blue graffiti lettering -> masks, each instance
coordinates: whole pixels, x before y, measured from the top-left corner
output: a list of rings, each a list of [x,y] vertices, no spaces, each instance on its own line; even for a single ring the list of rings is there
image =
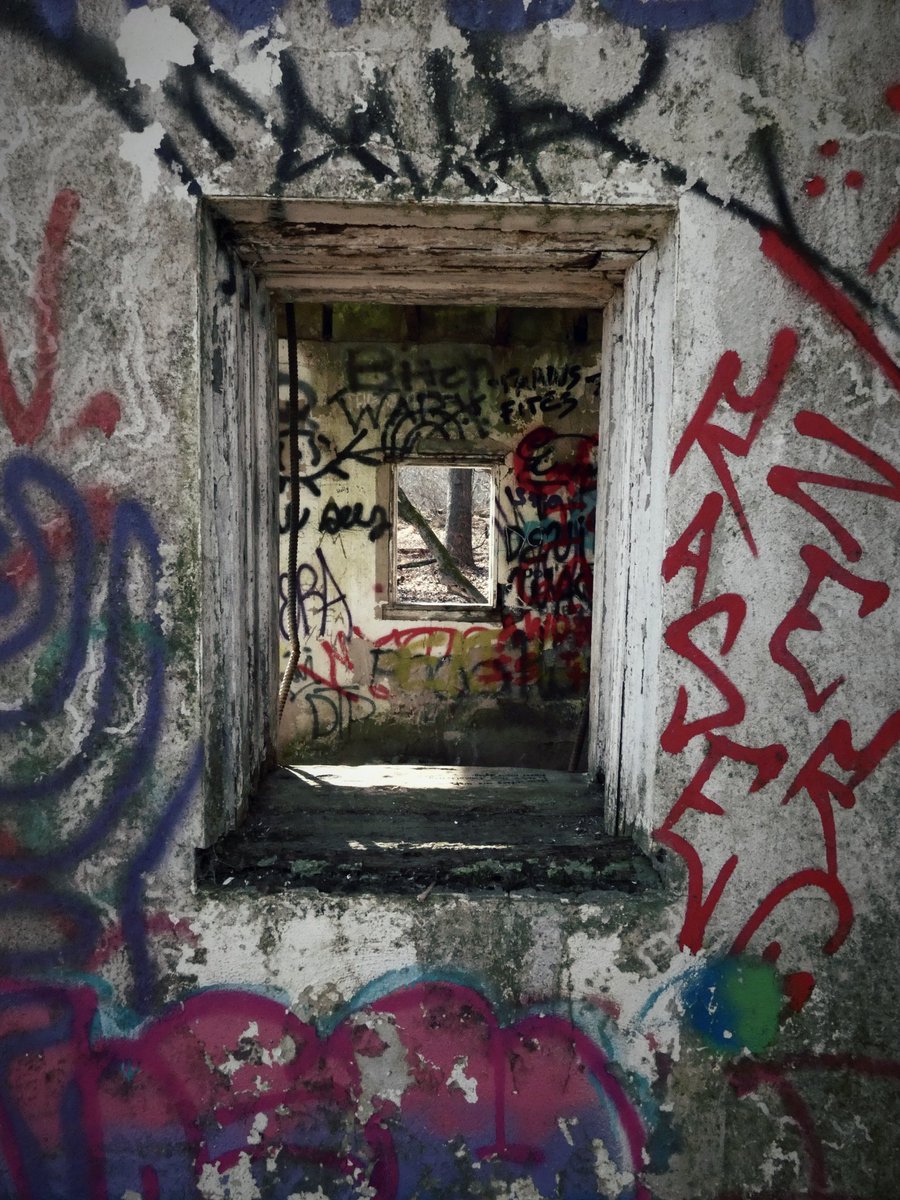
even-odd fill
[[[450,21],[460,28],[476,32],[488,32],[508,34],[531,29],[544,22],[564,16],[572,8],[573,0],[534,0],[530,3],[525,0],[447,0],[447,14]]]
[[[600,0],[603,9],[624,24],[650,30],[664,30],[675,31],[692,29],[709,24],[737,22],[747,17],[757,6],[758,0]],[[794,40],[805,40],[815,29],[815,15],[814,0],[783,0],[783,26],[788,36]]]

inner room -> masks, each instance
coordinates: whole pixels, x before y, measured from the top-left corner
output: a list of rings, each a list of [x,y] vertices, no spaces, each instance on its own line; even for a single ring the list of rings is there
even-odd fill
[[[292,613],[296,623],[296,663],[279,722],[278,757],[281,764],[390,764],[578,771],[581,764],[589,692],[601,318],[599,309],[405,304],[293,303],[279,308],[280,539],[279,612],[281,670],[291,663]],[[297,495],[296,567],[291,571],[291,375],[288,320],[294,325]]]

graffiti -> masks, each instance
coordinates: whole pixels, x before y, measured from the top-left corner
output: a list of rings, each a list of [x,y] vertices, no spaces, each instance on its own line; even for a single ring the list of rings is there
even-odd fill
[[[296,580],[296,599],[298,623],[304,637],[308,638],[316,626],[319,638],[323,638],[330,621],[343,622],[347,634],[352,630],[353,622],[346,595],[320,547],[315,550],[314,561],[302,563],[298,566]],[[288,640],[286,620],[288,600],[287,587],[287,576],[283,573],[280,578],[280,625],[283,639]],[[337,617],[332,618],[332,610],[336,610]]]
[[[433,361],[427,354],[399,355],[390,348],[359,348],[349,347],[346,354],[345,367],[347,382],[346,393],[378,397],[382,402],[395,394],[409,395],[418,391],[446,393],[458,401],[464,393],[469,400],[481,396],[491,372],[491,360],[484,356],[475,356],[465,351],[455,353],[443,365]],[[366,414],[366,418],[376,427],[382,424],[380,409],[373,414]],[[343,404],[345,392],[340,392],[332,401],[340,399],[347,419],[352,422],[352,414]]]
[[[380,539],[390,528],[390,522],[385,508],[381,505],[374,505],[368,516],[364,516],[364,507],[361,502],[351,505],[338,505],[334,499],[330,497],[321,514],[319,524],[319,531],[332,535],[336,535],[357,528],[369,529],[368,539],[373,542]]]
[[[680,3],[669,0],[601,0],[603,9],[624,23],[647,29],[689,30],[708,24],[737,22],[747,18],[756,8],[759,0],[686,0]],[[816,25],[814,0],[783,0],[782,7],[784,31],[791,40],[804,42],[812,33]]]
[[[291,703],[298,703],[305,709],[303,725],[308,729],[308,736],[313,740],[337,737],[348,733],[354,721],[363,720],[374,715],[377,710],[376,701],[359,687],[341,685],[319,677],[309,662],[298,665],[299,682],[290,692]]]
[[[323,462],[321,452],[316,447],[313,458],[314,470],[300,475],[300,484],[318,497],[322,494],[318,483],[324,478],[333,477],[347,481],[350,477],[349,467],[354,463],[366,466],[377,466],[381,460],[381,451],[376,447],[360,447],[367,437],[367,430],[362,429],[343,447],[334,451],[331,457]]]
[[[826,279],[822,271],[792,246],[774,228],[761,232],[761,248],[764,256],[789,280],[796,285],[847,331],[860,348],[875,364],[895,390],[900,391],[900,366],[895,362],[874,331],[845,292]]]
[[[767,483],[774,493],[790,500],[819,522],[835,540],[846,558],[853,563],[858,562],[862,555],[862,546],[841,521],[821,502],[805,491],[801,485],[815,485],[900,501],[900,472],[882,457],[850,435],[827,417],[802,409],[794,418],[794,427],[801,436],[827,443],[857,459],[859,463],[878,474],[885,482],[879,483],[858,477],[839,475],[828,472],[808,471],[777,464],[768,472]]]
[[[708,572],[713,539],[718,521],[723,509],[724,501],[720,492],[710,492],[704,498],[697,512],[683,532],[667,550],[664,557],[662,571],[664,581],[670,582],[684,569],[694,570],[694,579],[691,606],[695,611],[700,606]],[[696,551],[691,548],[698,542]]]
[[[781,743],[756,748],[740,744],[714,731],[743,723],[747,709],[744,695],[715,661],[688,636],[711,618],[726,616],[718,655],[726,657],[740,633],[746,611],[744,596],[732,592],[703,601],[714,541],[726,496],[752,556],[759,554],[722,449],[744,458],[771,412],[799,344],[792,330],[783,330],[774,338],[764,379],[751,398],[733,392],[740,365],[737,355],[720,358],[711,384],[675,448],[670,471],[676,473],[692,445],[700,445],[714,469],[724,493],[709,492],[691,521],[665,553],[661,572],[668,583],[686,569],[694,573],[690,611],[672,620],[663,636],[668,646],[702,673],[727,703],[722,710],[687,722],[688,694],[684,684],[678,687],[674,709],[659,741],[665,752],[680,754],[695,737],[706,736],[708,749],[702,763],[654,835],[683,859],[688,873],[687,901],[679,944],[695,953],[703,946],[709,922],[739,864],[740,850],[731,853],[711,880],[706,877],[702,852],[680,828],[690,813],[714,819],[726,817],[726,809],[704,791],[717,767],[728,759],[757,769],[749,793],[768,787],[789,761],[789,749]],[[823,862],[789,871],[759,899],[732,941],[732,953],[744,953],[780,906],[797,894],[820,892],[833,909],[834,925],[823,945],[825,955],[837,952],[855,921],[853,901],[840,874],[834,805],[848,810],[856,805],[856,790],[900,740],[900,714],[893,713],[864,748],[855,750],[850,722],[837,720],[783,794],[782,808],[805,793],[818,816]],[[851,529],[845,508],[837,516],[819,488],[895,501],[900,500],[900,474],[893,465],[829,418],[802,408],[792,421],[798,435],[850,457],[865,474],[842,474],[778,464],[769,469],[766,481],[773,494],[791,501],[833,538],[844,557],[854,565],[863,558],[863,545]],[[821,685],[787,643],[796,632],[821,633],[824,625],[812,606],[826,580],[859,597],[857,616],[863,620],[884,605],[892,592],[886,581],[853,572],[822,547],[808,542],[798,550],[806,575],[799,594],[768,639],[770,658],[797,681],[808,712],[820,713],[846,682],[843,674]],[[896,391],[900,391],[900,369],[851,299],[770,228],[761,232],[761,253],[841,327]],[[753,414],[745,436],[709,423],[720,397],[735,411]],[[836,778],[822,766],[830,758],[851,776],[847,783]],[[780,941],[770,940],[762,953],[772,962],[781,955]],[[826,158],[837,154],[838,145],[826,143],[819,149]]]
[[[80,197],[73,191],[64,188],[55,198],[45,228],[43,243],[35,275],[35,289],[32,301],[35,323],[35,356],[31,399],[27,404],[22,402],[13,379],[3,339],[0,332],[0,411],[17,445],[32,445],[44,434],[52,404],[60,341],[58,312],[60,288],[70,233],[80,205]],[[100,392],[88,399],[76,419],[75,428],[82,430],[96,428],[110,438],[118,422],[121,411],[118,399],[109,392]]]
[[[3,915],[34,924],[35,933],[27,948],[3,947],[6,969],[27,974],[86,964],[101,936],[101,907],[80,893],[73,876],[114,838],[122,838],[138,804],[143,805],[141,827],[130,856],[109,870],[109,895],[114,899],[131,963],[134,1003],[142,1009],[149,1005],[156,979],[147,954],[143,907],[144,880],[161,857],[197,783],[203,763],[199,750],[167,798],[146,807],[163,725],[166,648],[158,606],[162,561],[158,538],[148,513],[132,500],[117,500],[104,484],[79,487],[37,455],[22,453],[8,457],[0,470],[0,488],[9,524],[0,524],[0,609],[7,625],[0,643],[0,662],[15,668],[29,655],[37,666],[31,696],[0,712],[0,727],[9,738],[8,774],[0,783],[3,826],[0,874],[10,885],[0,901]],[[68,241],[81,202],[76,192],[62,190],[52,204],[37,265],[32,306],[35,319],[35,354],[31,399],[24,404],[13,379],[5,344],[0,336],[0,408],[14,441],[22,447],[44,440],[54,400],[57,363],[63,335],[58,316]],[[60,447],[94,431],[111,438],[121,416],[121,404],[114,394],[102,390],[85,400],[73,422],[55,436]],[[71,715],[70,709],[95,656],[98,675],[83,708],[78,739],[63,756],[43,739],[50,722]],[[21,770],[38,745],[43,766],[36,772]],[[139,602],[130,593],[129,582],[138,575],[147,581]],[[95,776],[96,764],[107,760],[112,768],[105,778]],[[103,599],[99,613],[93,612],[98,585]],[[106,580],[101,574],[103,547],[107,557]],[[132,732],[126,737],[117,736],[123,723]],[[77,800],[87,784],[90,798]]]
[[[337,406],[354,434],[362,433],[366,425],[380,432],[381,450],[393,457],[403,457],[413,453],[419,441],[426,438],[453,440],[486,436],[489,426],[485,406],[490,373],[490,360],[462,353],[440,366],[423,353],[412,357],[399,356],[388,349],[360,349],[349,347],[342,361],[348,383],[326,400],[326,406]]]
[[[589,612],[593,601],[593,577],[592,566],[596,501],[595,436],[559,434],[542,425],[524,436],[513,454],[516,488],[505,489],[509,512],[500,512],[500,527],[504,540],[507,563],[511,565],[505,586],[511,599],[541,614],[570,615],[581,609]]]
[[[161,564],[157,538],[146,513],[135,503],[121,500],[114,510],[109,541],[109,561],[103,627],[102,671],[94,696],[94,708],[75,751],[34,778],[0,781],[0,797],[7,837],[16,848],[0,857],[0,875],[14,882],[16,890],[3,897],[4,912],[31,915],[48,931],[47,942],[37,938],[34,949],[7,957],[10,967],[30,971],[83,962],[99,936],[99,921],[93,905],[63,883],[64,876],[101,848],[145,796],[162,731],[165,647],[156,606]],[[18,709],[4,709],[0,726],[8,731],[33,727],[64,710],[85,670],[89,646],[90,606],[97,548],[87,504],[61,474],[29,455],[7,459],[0,484],[10,515],[21,531],[20,542],[0,530],[0,552],[23,546],[35,566],[26,588],[36,591],[37,605],[23,604],[25,621],[0,644],[0,657],[5,663],[37,649],[64,612],[59,572],[72,564],[75,572],[67,630],[57,642],[52,682]],[[198,752],[182,783],[174,789],[158,817],[143,821],[142,844],[122,867],[117,900],[132,959],[137,1004],[146,1004],[152,987],[141,914],[143,878],[159,858],[197,782],[202,763]],[[72,532],[69,552],[53,559],[33,512],[37,488],[65,508]],[[66,808],[69,815],[52,848],[31,844],[26,831],[37,805],[51,822]],[[93,761],[111,756],[116,768],[105,782],[95,781],[91,805],[75,804],[70,797],[91,774]],[[127,578],[140,566],[152,582],[142,612],[134,613],[127,592]],[[6,574],[3,601],[7,616],[15,615],[25,597]],[[133,722],[131,744],[114,736],[121,720]],[[137,679],[145,689],[142,706],[131,699]],[[52,926],[69,931],[62,941],[52,935]]]
[[[583,376],[581,364],[572,364],[537,366],[526,372],[519,368],[513,368],[501,374],[498,383],[505,397],[499,403],[500,420],[504,424],[530,423],[536,418],[552,418],[562,420],[577,409],[579,401],[579,389],[582,383],[595,384],[599,377],[596,373]]]
[[[672,457],[670,474],[676,473],[693,445],[697,444],[712,465],[752,554],[757,555],[757,549],[732,475],[724,459],[724,450],[736,457],[746,458],[777,399],[786,375],[796,355],[798,338],[792,330],[783,329],[774,337],[765,374],[755,391],[748,396],[741,396],[735,388],[742,368],[740,357],[733,351],[726,352],[718,363],[708,387],[694,415],[689,421]],[[742,415],[752,414],[746,434],[742,436],[711,422],[720,401],[724,401],[731,410]]]
[[[526,1012],[503,1024],[486,998],[468,985],[438,980],[391,985],[389,979],[375,983],[335,1021],[318,1030],[263,994],[230,990],[196,993],[142,1025],[132,1036],[101,1035],[96,994],[89,988],[7,983],[0,989],[0,1136],[4,1154],[0,1185],[6,1194],[99,1200],[131,1193],[143,1197],[206,1194],[210,1183],[246,1178],[274,1200],[300,1194],[321,1194],[353,1200],[406,1200],[427,1187],[461,1195],[473,1171],[488,1185],[524,1181],[537,1194],[570,1198],[606,1191],[600,1169],[619,1182],[614,1194],[645,1200],[651,1195],[641,1182],[647,1137],[644,1122],[616,1067],[593,1040],[566,1017]],[[36,1105],[33,1083],[36,1069],[45,1081]],[[399,1072],[387,1087],[387,1070]]]
[[[603,10],[624,24],[653,29],[690,30],[707,24],[736,22],[745,19],[757,6],[758,0],[688,0],[684,3],[674,3],[670,0],[602,0]],[[446,0],[446,14],[451,23],[464,30],[492,33],[514,34],[565,16],[572,8],[573,0]],[[209,0],[210,7],[241,32],[264,26],[283,9],[285,0]],[[35,6],[52,34],[57,37],[71,36],[77,16],[78,0],[35,0]],[[815,29],[815,0],[782,0],[784,32],[794,41],[804,41]],[[327,11],[332,24],[341,28],[352,25],[360,16],[362,0],[327,0]],[[128,0],[133,8],[142,0]]]
[[[279,522],[279,534],[286,534],[290,531],[291,521],[290,505],[289,502],[284,505],[284,510]],[[298,531],[302,531],[307,525],[311,515],[309,507],[304,507],[298,515],[295,523]]]
[[[798,1161],[799,1172],[806,1176],[797,1180],[789,1193],[799,1200],[858,1200],[862,1200],[862,1193],[833,1190],[832,1180],[838,1159],[834,1148],[840,1145],[842,1117],[871,1111],[880,1103],[889,1112],[897,1105],[896,1089],[900,1081],[900,1061],[847,1053],[822,1054],[801,1053],[776,1059],[748,1060],[728,1064],[725,1074],[736,1097],[742,1100],[754,1098],[769,1105],[773,1099],[780,1103],[786,1121],[797,1130],[802,1158]],[[746,1191],[742,1189],[721,1194],[718,1200],[742,1200],[760,1194],[758,1190]],[[841,1097],[838,1104],[828,1103],[836,1096]]]
[[[688,693],[684,685],[679,685],[673,712],[660,740],[661,747],[669,753],[679,753],[695,737],[721,727],[741,724],[746,710],[743,696],[720,667],[692,641],[689,635],[695,629],[721,615],[725,615],[725,629],[717,652],[724,657],[731,650],[743,624],[747,606],[743,597],[735,593],[727,593],[712,599],[671,622],[664,635],[665,642],[672,650],[701,671],[726,702],[724,710],[687,722],[685,718],[688,708]]]
[[[680,998],[690,1025],[710,1047],[720,1053],[737,1056],[747,1051],[756,1055],[768,1048],[777,1037],[785,998],[783,986],[771,964],[742,956],[708,960],[691,971],[679,983]]]
[[[285,0],[209,0],[210,7],[242,33],[267,24],[283,9]],[[73,35],[78,13],[79,0],[35,0],[35,7],[54,37],[63,38]],[[327,8],[331,20],[338,28],[352,24],[359,16],[361,0],[327,0]],[[127,0],[130,8],[140,7],[146,0]]]
[[[651,1123],[641,1086],[570,1013],[502,1011],[477,990],[446,979],[384,984],[317,1028],[254,990],[186,991],[170,1009],[156,1007],[161,982],[152,941],[180,922],[147,911],[147,883],[173,845],[203,765],[192,745],[167,762],[172,713],[166,621],[172,620],[167,554],[149,509],[41,453],[116,437],[123,405],[110,390],[73,398],[67,426],[54,411],[61,344],[60,302],[81,201],[67,188],[56,196],[32,262],[33,361],[0,343],[0,410],[17,452],[0,463],[0,665],[19,689],[0,711],[11,754],[0,787],[0,906],[10,980],[0,987],[0,1194],[30,1198],[249,1194],[405,1200],[421,1194],[647,1198]],[[856,898],[842,831],[900,737],[900,713],[843,711],[853,690],[852,637],[878,626],[894,587],[875,552],[877,526],[900,497],[900,473],[875,434],[855,436],[854,415],[798,410],[789,428],[780,410],[801,385],[798,334],[782,329],[744,392],[737,349],[709,354],[709,384],[679,437],[670,466],[673,494],[689,497],[660,569],[687,609],[668,614],[664,640],[676,676],[661,722],[661,750],[690,761],[655,835],[686,866],[687,886],[679,942],[691,955],[720,940],[730,957],[691,965],[678,994],[686,1023],[713,1052],[740,1058],[725,1071],[737,1099],[774,1098],[800,1138],[796,1187],[765,1180],[744,1192],[822,1199],[852,1192],[834,1181],[852,1130],[833,1116],[861,1095],[893,1097],[900,1073],[894,1059],[822,1054],[763,1060],[787,1005],[797,1011],[812,995],[812,973],[775,974],[799,901],[815,899],[804,952],[834,955],[854,928]],[[862,282],[804,238],[802,220],[819,233],[826,193],[856,209],[872,193],[876,166],[846,157],[856,129],[822,143],[807,181],[782,182],[773,125],[752,142],[763,179],[698,178],[690,145],[681,152],[691,171],[651,151],[645,110],[679,32],[767,15],[796,43],[817,33],[814,0],[606,0],[576,8],[567,0],[446,0],[454,49],[430,47],[420,63],[421,102],[401,103],[393,71],[379,66],[325,98],[310,47],[278,46],[270,97],[257,99],[212,41],[155,87],[130,82],[114,40],[105,41],[75,0],[8,0],[0,25],[93,90],[130,132],[164,129],[157,152],[195,196],[218,164],[236,161],[253,136],[274,145],[259,192],[331,195],[317,171],[348,167],[399,196],[486,196],[509,188],[554,199],[552,153],[572,147],[599,163],[597,177],[629,163],[758,231],[764,258],[899,392],[895,317],[881,301],[900,241],[900,219],[888,208],[864,245]],[[305,408],[302,481],[309,501],[297,523],[335,540],[308,550],[296,574],[297,616],[307,642],[291,695],[317,737],[331,737],[409,697],[580,696],[587,682],[596,498],[593,440],[564,426],[591,380],[576,363],[488,376],[480,366],[448,368],[377,349],[357,351],[347,388]],[[337,562],[344,545],[360,554],[388,532],[390,513],[370,500],[346,502],[339,485],[423,444],[495,437],[497,413],[510,438],[496,529],[507,609],[493,627],[445,623],[371,630]],[[549,93],[549,75],[509,69],[532,31],[575,12],[591,35],[601,23],[632,28],[637,67],[622,95],[585,108]],[[246,33],[282,13],[282,0],[211,0],[190,10]],[[121,950],[131,1007],[116,1012],[74,974]],[[820,671],[826,643],[840,636],[821,599],[837,593],[848,608],[846,661]],[[366,16],[361,0],[329,0],[309,12],[342,28]],[[770,677],[797,728],[757,722]],[[775,510],[800,531],[787,556],[768,518]],[[346,437],[323,433],[328,408],[348,423]],[[778,611],[758,611],[772,578]],[[741,199],[769,191],[761,211]]]
[[[509,483],[493,501],[499,599],[498,628],[426,622],[373,631],[359,606],[389,592],[389,581],[378,571],[374,554],[350,572],[318,554],[297,572],[298,624],[307,642],[290,695],[291,708],[280,739],[294,751],[310,739],[350,736],[352,725],[372,716],[422,715],[424,704],[436,713],[449,702],[457,707],[487,696],[540,702],[578,698],[587,687],[596,510],[596,437],[537,424],[537,414],[551,409],[569,414],[581,403],[584,415],[569,427],[590,428],[597,401],[590,388],[597,378],[583,362],[543,362],[543,350],[473,350],[468,346],[335,344],[326,351],[317,344],[304,371],[300,475],[319,499],[300,511],[300,529],[311,524],[330,537],[365,528],[371,542],[379,541],[390,529],[391,516],[384,506],[322,497],[319,482],[329,474],[360,484],[370,467],[432,452],[440,442],[464,455],[483,450],[482,441],[509,449],[498,471]],[[319,404],[321,369],[328,380],[337,375],[343,384]],[[286,629],[286,576],[281,578],[281,629]],[[508,427],[523,424],[530,428],[523,434]],[[594,353],[585,352],[585,363],[595,363]]]
[[[804,545],[800,551],[800,556],[810,573],[798,598],[770,639],[769,646],[772,659],[791,673],[799,681],[809,712],[818,712],[845,680],[844,676],[837,677],[821,689],[817,689],[809,672],[787,646],[790,635],[799,630],[822,632],[822,623],[810,607],[824,581],[829,579],[860,596],[858,615],[862,618],[881,607],[889,597],[890,590],[885,582],[860,578],[836,562],[831,555],[814,545]]]
[[[148,611],[139,617],[132,615],[126,593],[126,577],[142,559],[154,581],[161,575],[158,545],[147,515],[136,504],[122,501],[115,510],[110,538],[103,672],[96,693],[95,710],[76,753],[34,780],[0,783],[0,802],[6,811],[7,832],[17,828],[23,804],[42,806],[49,815],[62,809],[68,793],[86,777],[94,759],[112,750],[110,730],[122,716],[122,696],[130,690],[127,679],[144,678],[147,690],[143,713],[134,712],[138,735],[132,746],[117,748],[118,767],[77,825],[69,815],[65,839],[46,850],[22,844],[22,828],[16,836],[17,852],[0,858],[0,874],[15,882],[18,889],[4,897],[4,911],[40,917],[69,931],[66,939],[6,957],[10,967],[35,971],[63,962],[74,965],[85,960],[99,935],[99,921],[91,905],[69,889],[61,891],[49,881],[68,871],[102,846],[143,794],[160,738],[164,681],[164,645],[155,608],[155,582],[148,596]],[[58,664],[55,682],[39,699],[16,711],[4,711],[3,728],[34,724],[64,709],[84,669],[88,648],[88,611],[96,549],[86,505],[63,477],[34,458],[10,458],[3,469],[3,492],[36,566],[35,582],[40,598],[34,617],[4,641],[0,653],[6,661],[34,646],[59,614],[60,598],[55,564],[43,542],[41,531],[18,492],[22,483],[37,484],[67,505],[74,532],[71,555],[83,579],[73,589],[67,652]],[[199,752],[181,784],[175,789],[159,817],[144,830],[143,845],[125,866],[119,894],[120,913],[132,958],[137,1004],[146,1004],[151,988],[141,913],[143,878],[159,857],[196,784],[201,764]],[[7,581],[6,606],[11,614],[20,596]],[[13,542],[5,532],[1,541],[7,549]],[[135,655],[145,656],[145,670]]]
[[[378,636],[369,636],[356,624],[348,631],[341,629],[308,648],[307,657],[297,667],[298,680],[291,692],[291,701],[302,706],[308,718],[307,736],[315,738],[347,733],[352,723],[376,714],[379,704],[399,705],[427,696],[451,699],[474,696],[556,697],[582,693],[589,677],[585,653],[590,641],[590,613],[581,610],[567,617],[529,612],[507,612],[502,615],[500,628],[475,625],[461,626],[422,624],[394,628]],[[315,660],[326,664],[316,669]]]

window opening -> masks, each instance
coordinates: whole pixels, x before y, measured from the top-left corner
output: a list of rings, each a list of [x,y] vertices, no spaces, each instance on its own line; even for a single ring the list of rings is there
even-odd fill
[[[647,511],[642,430],[652,416],[656,377],[665,380],[671,295],[665,290],[657,313],[656,243],[671,222],[663,210],[577,208],[529,210],[487,206],[415,210],[310,203],[218,200],[203,230],[217,257],[209,274],[211,368],[204,411],[212,438],[206,488],[207,540],[239,551],[212,557],[207,593],[227,606],[232,575],[272,578],[265,558],[279,531],[259,520],[269,501],[254,456],[256,438],[263,466],[276,410],[253,408],[264,375],[268,297],[293,304],[299,376],[290,388],[284,308],[279,311],[279,412],[282,440],[279,607],[281,667],[290,667],[279,758],[295,765],[270,776],[229,849],[218,843],[211,860],[248,874],[274,863],[287,883],[385,887],[384,847],[396,852],[398,888],[408,891],[410,843],[421,853],[421,881],[497,886],[528,886],[534,847],[547,886],[559,891],[561,870],[576,889],[600,886],[598,837],[605,831],[595,795],[581,795],[579,752],[587,713],[598,428],[603,437],[603,497],[616,553],[603,560],[602,652],[593,671],[591,744],[595,763],[616,767],[617,712],[652,713],[654,705],[630,703],[644,658],[608,635],[622,627],[628,640],[659,590],[631,588],[614,569],[622,548],[633,558]],[[478,596],[496,606],[443,602],[434,590],[418,605],[400,585],[398,478],[417,464],[429,470],[490,473],[491,580]],[[213,727],[238,733],[235,759],[258,746],[243,718],[247,708],[239,644],[234,678],[210,652],[205,676],[216,694],[205,710]],[[603,418],[598,419],[600,309],[611,300]],[[549,747],[575,732],[569,776],[546,758]],[[287,775],[304,785],[300,819],[292,796],[276,795]],[[623,766],[605,786],[605,803],[617,805]],[[219,267],[235,266],[239,287],[221,290]],[[622,338],[626,322],[646,310],[654,319],[636,322],[637,339]],[[246,461],[247,468],[232,492],[218,483]],[[548,780],[549,775],[572,781],[572,804]],[[239,769],[226,799],[246,797]],[[667,243],[665,280],[672,284],[673,241]],[[443,789],[462,801],[461,811],[436,798]],[[664,444],[664,422],[653,423],[653,445]],[[660,371],[643,371],[651,343]],[[221,388],[223,362],[238,391]],[[511,729],[519,739],[490,757]],[[334,239],[340,239],[342,269],[335,270]],[[228,636],[242,627],[224,611]],[[619,503],[635,481],[637,500]]]
[[[493,607],[494,588],[494,481],[491,469],[464,465],[435,465],[419,462],[394,465],[394,553],[392,559],[391,599],[394,603],[433,610],[443,605]]]

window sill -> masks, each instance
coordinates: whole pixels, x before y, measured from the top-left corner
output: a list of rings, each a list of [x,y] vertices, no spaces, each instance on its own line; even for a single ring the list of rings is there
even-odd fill
[[[198,883],[205,889],[242,887],[263,893],[305,888],[333,894],[428,895],[433,892],[527,893],[540,896],[575,896],[604,891],[634,892],[653,889],[659,881],[651,862],[629,839],[602,832],[599,797],[584,776],[544,770],[376,765],[364,767],[296,767],[279,769],[266,779],[244,825],[198,855]]]
[[[376,617],[393,621],[397,620],[422,623],[437,623],[443,621],[449,621],[466,623],[487,622],[500,626],[501,616],[499,606],[438,604],[420,605],[397,603],[382,603],[377,606]]]

